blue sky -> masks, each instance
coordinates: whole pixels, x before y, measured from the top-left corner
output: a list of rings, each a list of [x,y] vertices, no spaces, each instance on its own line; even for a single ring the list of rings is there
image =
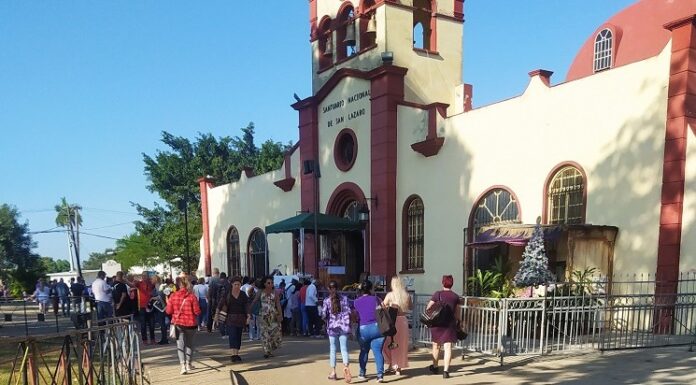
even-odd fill
[[[131,221],[138,219],[129,202],[149,204],[158,199],[147,191],[141,153],[153,154],[161,147],[159,140],[161,130],[193,138],[197,132],[210,132],[216,135],[239,135],[239,128],[253,120],[257,129],[257,144],[269,138],[284,142],[297,140],[297,113],[289,107],[294,92],[304,98],[312,93],[307,0],[205,1],[37,1],[7,0],[0,2],[0,169],[4,185],[0,190],[0,202],[17,206],[33,232],[55,227],[52,208],[62,196],[83,206],[85,232],[118,238],[132,231]],[[553,1],[471,0],[465,1],[464,80],[474,85],[474,106],[480,106],[522,93],[528,81],[527,72],[539,68],[555,71],[554,84],[562,80],[579,47],[602,22],[634,1],[624,0],[559,0]],[[39,254],[59,258],[68,257],[65,234],[36,234]],[[113,246],[113,240],[84,235],[82,239],[82,255]]]

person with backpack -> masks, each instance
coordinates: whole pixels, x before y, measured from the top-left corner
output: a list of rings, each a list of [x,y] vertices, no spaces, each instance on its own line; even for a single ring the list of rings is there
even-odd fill
[[[177,351],[178,357],[181,367],[181,374],[186,374],[194,368],[192,362],[193,346],[194,336],[198,328],[198,322],[197,318],[201,312],[197,296],[193,294],[193,286],[188,277],[178,277],[177,282],[178,290],[170,296],[166,306],[166,313],[171,316],[171,327],[175,327],[175,337],[177,341]]]
[[[444,347],[444,353],[443,378],[449,378],[449,371],[452,355],[452,345],[457,342],[457,321],[461,315],[458,310],[459,296],[451,289],[453,285],[453,277],[445,274],[442,278],[442,290],[435,292],[432,296],[426,307],[426,311],[430,309],[438,302],[442,307],[441,314],[436,325],[430,327],[432,343],[432,360],[433,364],[428,367],[432,374],[437,374],[439,369],[438,366],[440,348]]]
[[[350,383],[352,378],[349,367],[349,357],[347,344],[348,336],[350,332],[350,322],[351,310],[347,297],[343,295],[339,297],[338,292],[338,285],[336,281],[332,280],[328,285],[329,291],[329,296],[324,299],[321,312],[322,317],[326,323],[326,329],[330,344],[330,354],[329,361],[331,369],[328,380],[337,380],[336,367],[336,343],[339,342],[341,355],[344,367],[343,371],[345,382]]]
[[[412,301],[401,280],[397,275],[391,278],[391,291],[386,294],[383,305],[389,308],[396,309],[396,318],[394,324],[396,332],[392,337],[387,338],[388,343],[385,342],[383,349],[383,354],[387,363],[387,367],[389,371],[393,371],[396,375],[401,375],[401,370],[408,367],[408,350],[410,337],[408,323],[406,315],[412,309]]]
[[[385,338],[380,332],[376,317],[376,309],[381,303],[380,299],[376,296],[372,294],[373,285],[371,281],[365,279],[360,286],[360,297],[354,301],[354,308],[359,321],[359,343],[360,347],[359,362],[359,380],[366,381],[366,368],[370,349],[374,353],[377,375],[377,382],[383,382],[384,366],[384,359],[382,350]]]

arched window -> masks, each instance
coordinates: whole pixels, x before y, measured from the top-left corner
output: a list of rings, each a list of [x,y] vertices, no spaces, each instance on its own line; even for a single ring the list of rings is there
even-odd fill
[[[361,51],[370,48],[376,44],[376,20],[375,22],[376,13],[374,9],[372,9],[375,5],[375,0],[363,0],[361,4],[360,33],[360,45],[359,47]]]
[[[577,168],[573,166],[563,166],[554,173],[547,187],[547,221],[551,224],[577,224],[584,223],[585,219],[585,184],[583,173]]]
[[[336,56],[337,60],[342,60],[355,54],[355,50],[356,40],[354,18],[354,9],[350,2],[346,2],[347,5],[341,9],[336,22]]]
[[[264,233],[261,229],[257,228],[252,231],[249,237],[248,246],[247,246],[250,270],[249,273],[250,276],[258,277],[263,276],[268,274],[268,266],[266,258],[267,248],[266,237]]]
[[[357,201],[353,201],[348,204],[343,212],[343,217],[351,220],[355,222],[359,220],[358,216],[360,208],[360,206]]]
[[[500,188],[493,188],[487,192],[485,196],[480,199],[475,207],[475,211],[472,224],[475,235],[482,226],[499,225],[514,223],[521,223],[519,205],[514,195],[506,189]]]
[[[604,29],[599,32],[595,39],[594,48],[594,67],[593,65],[594,72],[602,71],[611,68],[612,64],[613,35],[611,29]]]
[[[228,231],[227,240],[227,259],[228,273],[227,271],[229,277],[241,276],[240,245],[239,238],[239,234],[236,227],[232,226]]]
[[[319,24],[318,31],[319,69],[321,70],[330,67],[333,63],[333,57],[334,53],[333,46],[333,33],[331,29],[331,19],[325,16]]]
[[[424,207],[422,199],[417,196],[413,196],[406,200],[404,205],[402,225],[403,252],[402,270],[408,271],[423,270],[424,266]]]
[[[433,0],[413,0],[413,40],[414,48],[430,51],[436,51],[436,36],[435,32],[436,24],[436,20],[433,16]]]

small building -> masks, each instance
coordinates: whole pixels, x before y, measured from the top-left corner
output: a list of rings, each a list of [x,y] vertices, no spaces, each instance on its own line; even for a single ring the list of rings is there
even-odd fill
[[[658,280],[675,281],[680,271],[696,268],[696,92],[696,0],[640,0],[597,27],[579,51],[564,80],[552,86],[552,71],[530,68],[528,86],[520,96],[473,109],[474,87],[462,81],[464,0],[309,0],[313,94],[291,106],[298,112],[299,139],[279,170],[256,176],[247,169],[236,183],[217,185],[209,178],[200,179],[202,209],[201,270],[209,274],[214,266],[233,275],[263,275],[282,265],[292,272],[338,275],[348,284],[367,275],[389,277],[398,274],[409,278],[417,292],[431,292],[439,287],[442,274],[453,274],[458,292],[475,269],[488,267],[498,255],[514,262],[518,259],[538,217],[544,226],[550,263],[560,279],[577,269],[595,267],[603,273],[657,273]],[[339,231],[308,224],[277,234],[267,234],[267,227],[302,213],[318,213],[351,221],[357,226]],[[675,284],[657,290],[675,290]],[[503,41],[491,49],[504,49]]]

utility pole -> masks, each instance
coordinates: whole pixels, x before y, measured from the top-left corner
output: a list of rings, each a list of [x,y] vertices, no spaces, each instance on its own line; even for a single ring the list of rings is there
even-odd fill
[[[80,240],[79,235],[80,219],[80,215],[79,211],[81,207],[75,206],[74,211],[75,209],[75,216],[76,238],[76,242],[75,253],[78,275],[80,278],[82,275],[81,265],[80,258]]]

